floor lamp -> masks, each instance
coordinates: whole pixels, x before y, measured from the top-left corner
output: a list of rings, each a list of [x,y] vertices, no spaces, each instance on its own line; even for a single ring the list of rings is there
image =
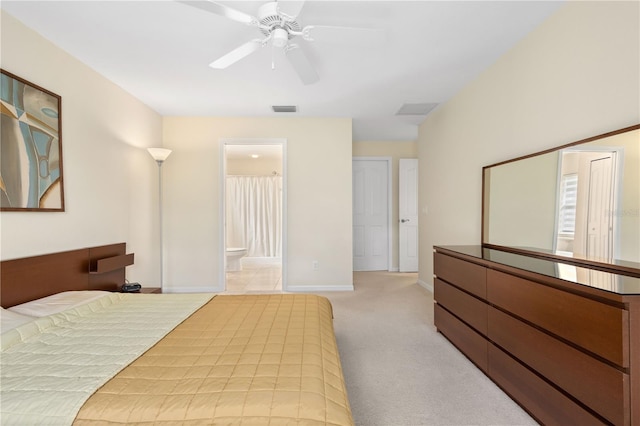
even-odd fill
[[[164,292],[163,269],[163,207],[162,196],[163,192],[162,181],[162,164],[171,153],[171,149],[157,148],[148,148],[148,151],[158,165],[158,174],[159,178],[158,195],[159,223],[159,243],[160,265],[160,283],[161,291]]]

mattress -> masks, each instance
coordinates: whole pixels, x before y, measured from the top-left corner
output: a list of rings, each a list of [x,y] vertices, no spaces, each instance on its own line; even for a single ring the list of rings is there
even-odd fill
[[[311,295],[239,295],[235,296],[217,296],[177,327],[157,344],[98,390],[83,406],[75,420],[75,425],[136,424],[194,424],[255,425],[353,425],[333,328],[331,306],[327,298]]]

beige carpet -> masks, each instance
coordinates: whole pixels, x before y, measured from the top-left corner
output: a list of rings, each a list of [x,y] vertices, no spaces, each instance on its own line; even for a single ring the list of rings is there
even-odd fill
[[[433,327],[433,295],[417,284],[417,274],[377,272],[354,273],[355,292],[341,292],[321,293],[330,299],[334,308],[334,324],[350,401],[356,424],[362,426],[480,425],[533,425],[538,424],[442,336]]]

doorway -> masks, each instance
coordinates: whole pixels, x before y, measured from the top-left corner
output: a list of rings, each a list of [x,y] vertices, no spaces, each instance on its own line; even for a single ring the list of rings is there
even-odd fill
[[[286,139],[227,139],[221,141],[221,211],[221,279],[227,292],[234,293],[280,292],[286,289],[286,160]]]
[[[353,271],[371,271],[390,270],[391,246],[390,230],[391,210],[390,196],[391,192],[391,158],[381,157],[354,157],[352,169],[353,195]]]

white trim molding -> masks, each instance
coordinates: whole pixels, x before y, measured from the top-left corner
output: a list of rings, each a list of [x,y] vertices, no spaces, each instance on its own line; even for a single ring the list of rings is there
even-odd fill
[[[163,289],[163,293],[220,293],[225,291],[224,287],[216,286],[189,287],[182,287],[184,286],[176,287],[170,287],[165,285],[165,288]]]
[[[418,279],[416,283],[430,292],[432,293],[434,292],[433,285],[432,283],[428,283],[422,280]]]
[[[293,292],[299,292],[303,293],[310,292],[321,292],[344,291],[354,291],[354,287],[353,284],[349,284],[345,285],[338,285],[316,286],[318,285],[311,286],[295,285],[291,285],[288,287],[288,291]]]

